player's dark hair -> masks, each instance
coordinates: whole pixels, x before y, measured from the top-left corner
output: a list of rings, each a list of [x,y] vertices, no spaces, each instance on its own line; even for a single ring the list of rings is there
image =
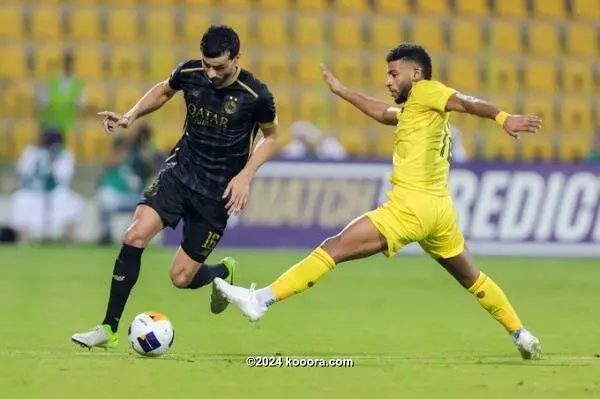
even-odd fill
[[[424,77],[428,80],[432,78],[432,65],[430,56],[422,46],[414,44],[401,44],[389,51],[386,57],[386,61],[389,62],[400,60],[410,60],[420,65],[423,70]]]
[[[238,35],[231,27],[223,25],[214,25],[209,27],[202,37],[200,47],[202,52],[205,57],[214,58],[224,55],[228,52],[230,60],[237,56],[240,50],[240,40]]]

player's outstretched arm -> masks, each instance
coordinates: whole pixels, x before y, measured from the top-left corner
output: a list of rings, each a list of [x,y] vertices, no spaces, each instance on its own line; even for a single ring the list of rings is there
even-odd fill
[[[516,139],[520,138],[520,133],[535,133],[542,127],[542,121],[538,116],[532,115],[512,115],[499,109],[499,108],[492,104],[480,99],[460,93],[454,93],[448,100],[446,106],[446,110],[472,114],[483,118],[492,119],[502,126],[507,133]]]
[[[398,121],[396,116],[399,109],[390,105],[385,102],[352,90],[344,86],[332,73],[328,68],[321,64],[322,76],[332,92],[353,105],[366,115],[385,125],[397,125]]]
[[[128,112],[123,115],[108,111],[101,112],[97,115],[104,116],[103,124],[106,132],[111,133],[117,127],[128,128],[135,120],[160,108],[173,97],[176,92],[170,85],[168,79],[157,84],[148,91]]]

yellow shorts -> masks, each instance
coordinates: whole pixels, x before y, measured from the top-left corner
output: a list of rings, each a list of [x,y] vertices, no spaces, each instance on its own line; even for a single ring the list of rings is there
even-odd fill
[[[395,187],[388,194],[388,201],[376,209],[365,214],[372,222],[387,241],[388,249],[384,253],[387,257],[392,257],[408,244],[418,242],[423,249],[434,258],[450,258],[458,255],[464,250],[464,238],[458,224],[457,214],[450,196],[441,197]]]

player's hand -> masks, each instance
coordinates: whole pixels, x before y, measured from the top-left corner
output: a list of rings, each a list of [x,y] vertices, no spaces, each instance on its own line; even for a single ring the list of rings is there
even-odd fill
[[[121,115],[114,112],[108,111],[103,111],[98,113],[98,115],[104,117],[103,122],[103,126],[105,131],[110,134],[118,127],[123,128],[128,128],[131,124],[134,119],[127,115]]]
[[[503,127],[505,131],[515,139],[519,139],[521,133],[535,133],[541,128],[542,124],[542,120],[538,116],[528,115],[509,115],[505,121]]]
[[[241,214],[247,203],[250,190],[251,176],[243,172],[234,177],[229,183],[224,191],[223,198],[229,198],[226,207],[229,216]]]
[[[322,70],[322,75],[325,81],[329,88],[333,93],[337,95],[337,94],[341,93],[344,88],[343,84],[342,84],[324,64],[320,64],[321,72]]]

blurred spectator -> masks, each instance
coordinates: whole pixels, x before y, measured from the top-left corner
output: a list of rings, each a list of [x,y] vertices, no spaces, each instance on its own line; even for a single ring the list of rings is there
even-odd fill
[[[131,138],[121,137],[116,138],[113,144],[113,151],[99,182],[98,200],[100,211],[100,244],[110,244],[112,240],[111,227],[114,216],[124,212],[133,212],[140,199],[140,195],[147,183],[154,173],[159,156],[158,152],[152,143],[152,133],[148,124],[141,124]]]
[[[282,157],[290,159],[298,159],[315,157],[319,159],[332,159],[339,160],[348,157],[344,148],[335,137],[325,134],[309,121],[300,121],[292,124],[291,131],[293,139],[288,145],[283,148],[280,154]]]
[[[74,174],[75,162],[73,154],[63,147],[63,137],[57,130],[49,129],[41,134],[38,143],[26,147],[17,164],[17,171],[19,179],[19,188],[12,196],[13,221],[20,240],[32,240],[48,238],[72,241],[75,227],[83,212],[83,199],[69,188]]]
[[[44,84],[39,89],[37,95],[40,122],[42,130],[51,129],[55,129],[64,137],[68,134],[72,133],[77,116],[82,104],[82,100],[83,82],[73,75],[73,58],[72,54],[67,52],[64,56],[62,73],[58,73],[53,76]]]
[[[592,141],[592,145],[591,149],[588,154],[587,158],[587,162],[600,164],[600,126],[598,126],[596,130]]]
[[[461,133],[455,125],[451,125],[451,133],[453,142],[452,143],[452,160],[459,163],[468,161],[468,157],[465,149],[462,143],[461,137]]]

